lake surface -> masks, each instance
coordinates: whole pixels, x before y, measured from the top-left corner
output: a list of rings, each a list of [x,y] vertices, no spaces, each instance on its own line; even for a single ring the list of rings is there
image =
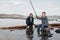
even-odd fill
[[[24,29],[22,30],[16,30],[12,31],[8,30],[0,30],[0,40],[28,40],[27,36],[26,38],[26,32],[25,34],[26,30]],[[56,27],[53,31],[52,29],[51,32],[53,35],[50,39],[49,37],[48,40],[60,40],[60,34],[56,33],[55,32],[56,28],[57,29]],[[38,37],[37,32],[37,30],[35,28],[33,39],[31,40],[41,40],[41,37]]]
[[[27,36],[26,38],[26,32],[25,34],[26,30],[27,29],[20,30],[17,29],[11,32],[10,30],[0,30],[0,40],[28,40]],[[26,24],[25,20],[19,19],[0,19],[0,27],[6,27],[13,26],[26,25]],[[53,35],[54,36],[48,39],[49,40],[60,40],[60,34],[55,33],[56,28],[57,29],[56,27],[53,31],[52,29],[51,32]],[[41,38],[42,37],[38,37],[37,34],[37,30],[35,28],[34,35],[34,36],[32,40],[40,40]],[[35,20],[34,23],[36,24],[40,24],[42,22],[38,20]],[[60,22],[54,21],[49,21],[50,24],[56,23],[60,23]]]
[[[26,25],[26,20],[20,19],[0,19],[0,27],[4,27],[15,26]],[[39,20],[35,19],[34,22],[36,24],[40,24],[41,22],[41,20]],[[56,23],[60,23],[60,22],[54,21],[49,21],[50,24]]]
[[[4,27],[13,26],[25,25],[26,25],[26,20],[20,19],[0,19],[0,27]],[[39,22],[35,20],[35,23],[39,23]]]

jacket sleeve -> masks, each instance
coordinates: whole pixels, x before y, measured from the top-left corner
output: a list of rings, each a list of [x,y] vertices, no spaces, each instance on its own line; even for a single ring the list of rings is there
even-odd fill
[[[33,26],[34,24],[34,17],[33,19]]]
[[[26,22],[26,24],[29,25],[29,20],[28,22],[29,19],[27,17]]]

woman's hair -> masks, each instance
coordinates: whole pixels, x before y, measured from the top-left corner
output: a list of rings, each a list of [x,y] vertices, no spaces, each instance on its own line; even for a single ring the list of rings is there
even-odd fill
[[[31,12],[29,16],[32,15],[33,17],[33,14]]]

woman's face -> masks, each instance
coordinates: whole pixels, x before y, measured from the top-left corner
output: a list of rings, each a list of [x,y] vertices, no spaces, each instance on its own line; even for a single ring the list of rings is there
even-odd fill
[[[30,17],[33,17],[33,14],[30,14]]]

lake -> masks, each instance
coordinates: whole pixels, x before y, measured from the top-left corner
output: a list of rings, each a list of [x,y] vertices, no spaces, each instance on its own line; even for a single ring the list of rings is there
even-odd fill
[[[26,30],[27,29],[19,30],[17,29],[11,32],[10,30],[0,30],[0,40],[28,40],[26,36],[26,32],[25,34]],[[0,27],[6,27],[13,26],[26,25],[26,24],[25,20],[19,19],[0,19]],[[55,33],[56,28],[57,29],[56,27],[53,31],[52,29],[51,32],[53,35],[54,36],[48,39],[49,40],[60,40],[60,34]],[[40,40],[41,38],[42,37],[38,37],[37,34],[37,29],[35,29],[34,34],[34,36],[32,40]],[[41,22],[41,21],[36,19],[34,22],[36,24],[40,24]],[[54,21],[49,21],[50,24],[53,23],[51,24],[56,23],[60,23],[60,22]]]
[[[17,29],[13,31],[7,30],[0,30],[0,40],[28,40],[28,38],[26,36],[26,30],[25,29],[21,30],[17,30]],[[55,30],[51,30],[51,33],[54,35],[51,37],[47,39],[49,40],[60,40],[60,34],[59,34],[54,31],[58,28],[53,29]],[[41,40],[41,35],[39,38],[37,34],[37,28],[34,32],[34,36],[32,40]]]
[[[26,25],[26,20],[20,19],[0,19],[0,27],[4,27],[15,26]],[[34,22],[36,24],[41,24],[41,20],[39,20],[35,19]],[[55,23],[60,23],[60,22],[54,21],[49,21],[50,25],[52,22],[52,24]]]

